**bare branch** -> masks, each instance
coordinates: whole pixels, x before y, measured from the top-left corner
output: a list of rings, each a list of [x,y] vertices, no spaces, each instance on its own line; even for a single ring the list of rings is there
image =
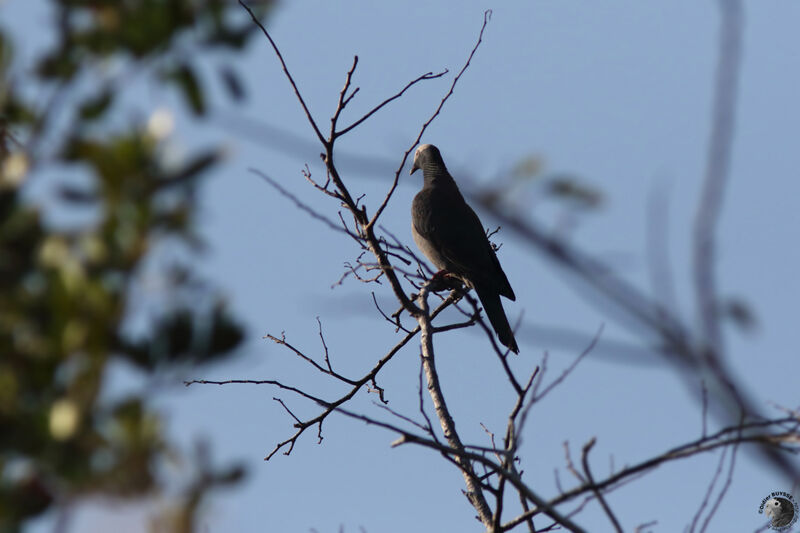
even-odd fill
[[[323,193],[331,197],[341,200],[341,198],[337,192],[329,190],[328,187],[330,183],[330,177],[327,178],[325,184],[321,185],[312,178],[312,174],[309,167],[307,162],[301,172],[305,179],[310,183],[318,190]],[[345,227],[346,229],[346,224],[343,224]]]
[[[319,316],[317,316],[316,319],[318,323],[319,329],[319,335],[324,351],[324,359],[328,369],[331,374],[334,374],[330,361],[328,348],[323,334],[322,329],[321,322]]]
[[[325,360],[328,367],[327,369],[320,365],[310,357],[306,355],[301,351],[286,341],[284,334],[279,338],[272,335],[273,334],[268,334],[263,338],[268,338],[274,342],[287,348],[300,358],[307,362],[320,372],[324,374],[329,375],[343,382],[354,386],[359,383],[354,380],[352,380],[341,375],[331,369],[327,351],[327,346],[325,346]],[[320,328],[320,337],[322,332]],[[323,347],[324,345],[324,338],[323,340]]]
[[[617,533],[622,533],[622,527],[603,496],[601,491],[596,488],[594,480],[590,470],[588,456],[592,447],[595,445],[597,439],[593,438],[583,447],[582,454],[582,462],[583,470],[589,483],[593,487],[593,491],[601,506],[608,517]]]
[[[355,122],[341,130],[334,133],[334,137],[338,137],[343,135],[354,129],[365,121],[382,108],[391,102],[399,98],[411,87],[421,81],[439,78],[448,73],[447,68],[443,71],[436,74],[430,72],[426,73],[407,83],[404,88],[394,95],[386,99],[363,116]]]
[[[307,213],[313,218],[322,222],[334,231],[344,233],[357,240],[361,240],[359,236],[353,233],[345,227],[338,225],[303,202],[293,194],[283,187],[275,180],[258,169],[250,168],[250,171],[263,179],[274,188],[283,196],[288,199],[299,209]]]
[[[572,460],[571,455],[569,444],[569,441],[564,441],[563,446],[565,455],[565,459],[567,470],[571,473],[577,478],[580,483],[585,484],[588,482],[581,473],[576,469]]]
[[[397,426],[340,408],[337,412],[344,415],[399,434],[400,438],[393,442],[391,446],[399,446],[405,444],[415,444],[423,446],[439,451],[446,457],[452,459],[455,464],[461,468],[460,463],[471,461],[485,465],[491,470],[498,470],[502,467],[491,460],[480,454],[463,449],[458,451],[451,447],[433,440],[409,433]],[[536,494],[522,482],[520,477],[512,471],[506,473],[509,482],[527,499],[535,503],[538,507],[531,511],[532,515],[544,513],[551,517],[555,522],[562,525],[575,533],[583,533],[584,529],[579,526],[567,517],[558,512],[552,505]],[[500,529],[504,531],[515,527],[507,524]],[[521,517],[519,523],[527,521],[529,517]]]
[[[385,313],[380,307],[377,301],[374,291],[371,293],[374,304],[376,308],[383,318],[395,327],[395,331],[403,330],[406,333],[411,332],[400,323],[399,314],[396,314],[394,319],[389,317]]]
[[[424,367],[422,359],[420,357],[420,367],[418,379],[418,391],[419,405],[418,409],[426,421],[430,436],[438,443],[439,441],[437,436],[433,430],[433,425],[425,409],[424,403],[423,384]]]
[[[240,5],[247,11],[255,24],[259,27],[270,43],[281,64],[283,70],[293,90],[305,113],[308,120],[319,140],[324,145],[328,144],[312,116],[310,111],[303,98],[296,83],[291,75],[280,51],[269,33],[264,26],[258,19],[248,5],[242,0],[238,0]]]
[[[424,432],[427,433],[433,434],[432,426],[426,426],[407,416],[402,414],[397,411],[392,409],[386,405],[373,402],[374,405],[388,412],[393,416],[410,424]]]
[[[428,390],[432,400],[434,408],[441,425],[444,436],[448,443],[457,453],[455,459],[463,474],[467,488],[467,497],[478,512],[481,522],[488,527],[493,523],[492,514],[486,501],[471,462],[463,457],[464,447],[457,432],[442,392],[435,364],[432,336],[433,335],[427,301],[428,289],[426,284],[421,290],[417,300],[422,311],[417,317],[418,322],[421,333],[420,339],[422,364],[426,377]]]
[[[560,376],[551,383],[539,394],[534,394],[534,401],[540,400],[554,388],[565,380],[568,376],[577,366],[595,347],[604,329],[604,324],[601,324],[597,332],[589,345],[562,373]]]
[[[767,445],[795,454],[800,453],[800,439],[798,433],[800,422],[796,416],[745,423],[724,428],[711,435],[679,445],[663,453],[623,469],[596,483],[586,483],[560,494],[546,503],[551,507],[570,501],[588,492],[611,489],[662,464],[722,448],[747,443]],[[509,529],[524,522],[528,518],[543,511],[535,507],[503,525],[503,529]],[[511,475],[508,480],[513,481]]]
[[[708,392],[707,388],[705,384],[705,380],[701,380],[701,397],[702,407],[701,411],[702,423],[702,435],[704,438],[707,434],[707,423],[708,401]]]
[[[281,382],[274,380],[260,380],[238,379],[233,379],[220,381],[212,380],[197,379],[193,380],[188,380],[184,381],[184,385],[188,387],[194,384],[210,384],[217,385],[240,384],[271,385],[281,389],[290,391],[315,402],[324,407],[331,405],[326,401],[305,392],[298,388],[282,384]]]
[[[601,262],[566,243],[558,240],[536,225],[509,210],[474,196],[505,228],[509,228],[562,267],[596,290],[604,299],[587,299],[592,304],[611,305],[626,312],[626,316],[634,321],[621,323],[638,335],[642,335],[642,326],[659,337],[661,342],[658,349],[674,363],[681,371],[686,372],[693,378],[700,372],[713,379],[707,386],[715,385],[716,397],[739,411],[743,410],[754,417],[760,412],[753,400],[741,389],[735,386],[736,380],[725,367],[719,357],[708,358],[689,333],[689,328],[667,309],[641,292],[636,287],[617,276]],[[800,477],[799,469],[771,446],[755,448],[765,458],[783,475],[790,479]]]
[[[352,386],[348,392],[334,401],[326,401],[309,394],[297,388],[285,385],[275,380],[246,380],[236,379],[223,381],[195,380],[184,382],[186,386],[193,384],[247,384],[270,385],[296,393],[301,396],[313,401],[324,408],[322,412],[307,420],[294,425],[299,429],[291,437],[278,443],[272,451],[266,456],[265,460],[272,458],[279,450],[288,445],[289,449],[284,454],[289,455],[293,449],[294,443],[308,428],[318,424],[319,428],[318,436],[320,443],[322,439],[321,434],[322,422],[333,412],[354,397],[358,390],[369,383],[373,384],[373,390],[377,391],[381,400],[385,402],[383,395],[383,389],[377,386],[376,379],[381,369],[420,331],[419,326],[409,332],[382,358],[378,361],[368,373],[358,380],[352,380]],[[306,360],[319,371],[346,382],[348,381],[337,374],[330,372],[288,344],[283,339],[267,336],[273,340],[285,346],[299,356]],[[453,303],[452,298],[441,303],[431,315],[431,319],[436,316]]]
[[[440,326],[432,328],[431,333],[437,333],[470,327],[475,324],[479,317],[475,316],[467,321],[449,324],[444,326]]]
[[[345,98],[345,96],[351,84],[353,74],[357,66],[358,61],[358,57],[356,54],[351,69],[347,72],[345,84],[340,92],[337,106],[333,116],[331,118],[331,125],[330,138],[332,143],[336,136],[336,125],[340,114],[359,90],[357,87],[349,97]]]
[[[719,508],[722,501],[730,486],[732,480],[739,443],[737,442],[731,446],[732,449],[728,472],[725,483],[720,491],[714,504],[708,513],[701,529],[701,533],[706,531],[711,520],[716,512]],[[730,448],[724,448],[723,453],[728,450]],[[722,465],[722,458],[720,463]]]
[[[658,521],[654,520],[639,525],[634,529],[634,533],[645,533],[644,531],[645,529],[658,524]]]
[[[286,411],[297,423],[298,424],[302,424],[302,422],[286,405],[280,398],[274,397],[273,396],[273,400],[279,403]]]
[[[383,201],[367,225],[370,227],[374,225],[386,207],[396,188],[399,182],[399,176],[410,154],[416,147],[428,127],[440,113],[444,105],[453,93],[456,85],[469,66],[472,59],[482,41],[484,31],[491,17],[492,11],[487,9],[484,13],[484,20],[476,43],[470,53],[465,63],[459,72],[455,77],[446,95],[443,97],[435,111],[423,125],[416,138],[410,147],[405,153],[395,174],[393,182]]]
[[[650,458],[637,464],[627,467],[618,472],[595,484],[596,488],[601,490],[614,485],[626,478],[665,463],[732,445],[750,442],[770,445],[794,453],[800,452],[800,442],[796,433],[800,425],[800,421],[793,417],[787,417],[778,419],[767,420],[726,427],[709,436],[685,443],[675,447],[659,455]],[[585,491],[587,487],[583,486],[567,492],[554,499],[555,504],[565,501]],[[769,430],[783,428],[782,432],[775,433]],[[784,448],[780,446],[785,443],[790,444],[792,448]],[[762,432],[750,432],[758,429]],[[783,426],[789,423],[789,427]]]

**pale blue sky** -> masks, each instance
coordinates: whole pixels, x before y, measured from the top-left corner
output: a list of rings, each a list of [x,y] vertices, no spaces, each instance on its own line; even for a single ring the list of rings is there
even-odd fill
[[[543,158],[546,172],[571,174],[605,193],[601,209],[580,216],[571,240],[616,267],[625,278],[649,291],[645,247],[649,197],[661,189],[669,194],[669,247],[681,316],[694,317],[689,260],[690,232],[704,168],[719,17],[716,1],[526,1],[493,3],[286,2],[266,21],[317,120],[326,127],[354,53],[361,58],[354,82],[361,89],[343,121],[351,120],[425,71],[458,70],[475,41],[486,7],[494,10],[481,47],[445,109],[422,140],[438,145],[453,175],[488,184],[531,154]],[[318,355],[317,316],[321,319],[334,363],[347,375],[362,375],[398,338],[373,310],[370,289],[393,311],[396,307],[388,287],[349,283],[330,289],[357,252],[352,243],[293,208],[247,168],[259,168],[325,214],[335,216],[337,206],[308,187],[300,172],[305,162],[321,177],[317,147],[299,154],[286,152],[278,142],[231,125],[239,117],[262,121],[314,142],[313,136],[266,41],[258,37],[232,65],[243,74],[250,97],[245,107],[233,107],[216,98],[214,121],[195,123],[170,95],[144,88],[131,105],[144,112],[166,105],[177,113],[176,141],[188,147],[223,141],[231,157],[209,179],[203,194],[203,231],[211,243],[203,267],[227,292],[232,308],[249,323],[247,351],[232,364],[188,373],[189,378],[279,379],[318,390],[328,398],[342,391],[311,374],[261,335],[285,331],[289,340]],[[166,413],[171,436],[187,445],[202,436],[209,438],[217,461],[246,460],[250,476],[239,489],[218,494],[208,509],[205,531],[345,532],[479,531],[458,472],[434,453],[413,447],[389,448],[394,435],[333,415],[326,423],[321,447],[311,432],[300,440],[290,457],[261,458],[294,430],[268,386],[184,387],[177,386],[154,400]],[[797,408],[799,373],[797,311],[800,256],[797,243],[800,152],[797,148],[800,82],[798,67],[800,4],[793,2],[747,2],[744,58],[731,179],[719,230],[719,285],[722,295],[741,297],[752,305],[760,325],[753,333],[726,327],[732,366],[767,412],[769,401]],[[594,475],[606,474],[611,453],[617,466],[636,462],[700,435],[700,410],[673,369],[649,355],[644,362],[591,355],[568,380],[533,410],[521,450],[525,478],[542,494],[554,495],[553,469],[559,468],[563,486],[573,486],[564,467],[563,440],[576,450],[596,435]],[[572,329],[591,335],[605,322],[604,340],[636,339],[583,300],[551,264],[503,230],[500,259],[518,297],[505,305],[512,320],[524,315],[517,368],[531,368],[550,351],[550,380],[578,354],[535,335],[537,325]],[[463,436],[472,443],[487,444],[481,422],[501,435],[513,398],[480,332],[461,330],[435,336],[442,381]],[[339,142],[343,153],[395,162],[365,173],[342,159],[343,177],[373,210],[403,154],[450,84],[449,77],[420,85]],[[656,519],[655,531],[681,531],[691,521],[719,459],[711,455],[665,466],[607,497],[626,530]],[[790,490],[785,479],[742,452],[726,499],[708,531],[752,531],[764,523],[757,507],[770,490]],[[384,370],[381,380],[394,409],[416,415],[417,348],[407,348]],[[82,510],[75,516],[75,531],[141,531],[141,512],[106,506]],[[410,245],[409,206],[422,178],[405,174],[382,223]],[[531,190],[516,200],[546,227],[556,227],[563,211]],[[3,7],[19,32],[42,22],[38,1],[11,0]],[[609,523],[594,502],[577,519],[592,532],[609,530]],[[297,413],[312,414],[314,407],[280,394]],[[378,414],[363,391],[351,407]],[[232,59],[208,57],[209,68]]]

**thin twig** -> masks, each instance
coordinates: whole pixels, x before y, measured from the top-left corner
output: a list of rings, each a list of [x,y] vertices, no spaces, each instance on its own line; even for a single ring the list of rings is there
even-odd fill
[[[386,99],[352,124],[334,133],[335,137],[342,136],[355,128],[361,124],[386,105],[399,98],[410,88],[421,81],[439,78],[448,73],[447,68],[445,70],[436,74],[429,72],[422,75],[406,84],[406,86],[394,95]]]
[[[375,382],[378,374],[385,365],[420,331],[419,326],[409,332],[383,357],[378,361],[368,373],[358,380],[353,380],[353,384],[349,391],[334,401],[326,401],[311,395],[297,388],[288,386],[274,380],[241,380],[237,379],[224,381],[194,380],[184,382],[186,386],[193,384],[216,384],[220,385],[245,383],[263,385],[271,385],[296,393],[321,405],[324,409],[321,413],[299,424],[295,425],[298,429],[292,436],[283,441],[277,443],[271,452],[264,459],[269,460],[283,447],[290,446],[284,455],[289,455],[293,449],[295,442],[308,428],[318,424],[320,429],[318,435],[320,442],[322,422],[333,412],[354,397],[357,392],[364,386],[371,382],[378,392],[380,399],[385,402],[383,391]],[[431,314],[432,319],[453,303],[453,299],[446,299]],[[315,365],[318,371],[331,375],[328,371],[319,365]],[[285,341],[281,344],[294,351],[292,347],[286,345]]]
[[[326,140],[323,136],[301,94],[297,85],[289,71],[287,66],[279,49],[269,33],[264,26],[258,19],[249,6],[242,0],[237,1],[249,14],[255,24],[259,27],[270,43],[281,64],[283,71],[288,79],[297,99],[301,105],[311,126],[322,144],[326,144]]]
[[[291,344],[287,342],[284,335],[279,338],[271,334],[267,334],[264,338],[268,338],[274,342],[287,348],[296,355],[310,364],[321,373],[331,376],[341,381],[350,385],[357,385],[357,381],[348,378],[332,370],[328,359],[327,348],[326,346],[325,358],[328,368],[324,368],[310,357]]]
[[[281,398],[273,397],[273,400],[279,403],[285,410],[297,423],[298,424],[302,424],[302,422],[288,407]]]
[[[622,527],[602,494],[601,490],[594,488],[594,493],[604,511],[614,527],[615,531],[618,533],[622,533]],[[596,439],[592,438],[583,448],[582,453],[582,463],[583,469],[589,484],[593,487],[595,487],[595,482],[591,473],[588,457],[591,449],[596,444]]]
[[[539,394],[534,396],[535,401],[539,401],[547,394],[566,379],[569,375],[577,366],[594,348],[599,340],[604,328],[604,324],[601,323],[597,332],[590,343],[572,363],[564,370],[560,376],[551,383]]]
[[[707,514],[700,532],[703,533],[707,530],[711,520],[718,509],[731,484],[736,461],[736,457],[739,445],[739,441],[738,443],[733,444],[732,449],[728,472],[725,483],[719,493],[718,493],[716,501]],[[741,436],[741,431],[738,435]]]
[[[617,486],[621,483],[663,464],[677,460],[737,444],[752,443],[777,447],[793,453],[800,453],[800,445],[797,434],[800,423],[794,415],[789,417],[751,422],[724,428],[711,435],[673,447],[665,452],[623,469],[593,484],[584,484],[560,494],[548,502],[549,507],[556,506],[594,490],[605,490]],[[534,508],[503,525],[504,529],[509,529],[524,522],[527,518],[538,514],[542,510]],[[774,433],[769,430],[778,428],[785,429],[782,433]],[[792,443],[789,449],[781,447],[785,443]],[[761,432],[751,432],[760,428]]]
[[[470,461],[485,465],[491,470],[499,470],[501,466],[479,453],[475,453],[464,449],[458,451],[448,445],[433,440],[409,433],[397,426],[340,408],[336,412],[355,419],[360,420],[368,424],[383,428],[399,434],[400,438],[393,442],[391,446],[399,446],[405,444],[418,444],[439,451],[460,468],[459,462]],[[530,510],[534,514],[545,513],[557,523],[562,525],[575,533],[583,533],[584,529],[577,525],[568,517],[557,511],[552,504],[546,501],[531,490],[514,471],[505,472],[509,481],[523,496],[537,505],[536,509]],[[502,527],[503,531],[511,529],[507,524]],[[529,517],[523,517],[519,523],[526,521]],[[468,447],[470,448],[487,449],[483,447]]]
[[[346,228],[335,223],[306,204],[302,202],[299,198],[279,184],[276,180],[259,170],[254,168],[249,168],[250,172],[260,177],[279,192],[283,196],[288,199],[299,209],[307,213],[313,218],[322,222],[331,229],[337,232],[341,232],[346,234],[360,242],[360,237]]]
[[[358,57],[356,54],[351,69],[347,72],[345,84],[340,92],[337,106],[333,116],[330,118],[331,124],[330,138],[332,142],[336,135],[336,126],[339,116],[346,106],[349,103],[359,90],[357,87],[349,97],[345,98],[345,96],[351,84],[353,75],[358,63]]]
[[[585,484],[588,482],[581,473],[576,469],[572,460],[570,451],[569,442],[565,440],[563,444],[566,466],[567,470],[571,473],[577,478],[580,483]]]
[[[399,176],[410,154],[417,145],[428,127],[440,113],[444,105],[452,95],[456,85],[469,66],[471,61],[477,50],[482,42],[484,31],[491,17],[492,11],[487,9],[484,13],[483,23],[476,43],[470,53],[465,63],[459,72],[455,77],[447,93],[442,99],[434,112],[422,126],[416,138],[410,147],[405,153],[395,174],[393,182],[383,201],[367,225],[371,227],[374,225],[386,207],[396,188],[399,182]]]
[[[324,359],[328,369],[331,374],[334,374],[330,361],[328,348],[323,334],[322,329],[321,322],[319,316],[317,316],[316,319],[318,323],[319,331],[319,335],[324,351]]]
[[[214,380],[197,379],[193,380],[187,380],[183,382],[186,387],[196,384],[209,384],[218,385],[241,384],[269,385],[293,392],[314,402],[324,407],[332,405],[328,402],[305,392],[298,388],[282,384],[281,382],[274,380],[261,380],[239,379],[222,380],[220,381]]]

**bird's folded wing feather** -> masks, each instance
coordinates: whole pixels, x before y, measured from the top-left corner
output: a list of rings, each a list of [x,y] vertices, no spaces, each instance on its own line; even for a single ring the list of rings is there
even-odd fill
[[[474,283],[483,283],[494,287],[501,294],[513,300],[515,296],[486,235],[483,227],[477,215],[463,199],[459,192],[442,187],[424,188],[415,200],[413,222],[416,232],[429,241],[450,264],[448,269],[469,279]]]

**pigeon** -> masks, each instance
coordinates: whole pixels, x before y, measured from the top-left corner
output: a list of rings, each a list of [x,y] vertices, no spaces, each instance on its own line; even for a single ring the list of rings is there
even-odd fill
[[[416,149],[410,175],[420,168],[423,172],[424,185],[412,202],[412,231],[414,240],[420,250],[440,271],[437,276],[449,274],[461,280],[468,288],[474,288],[490,322],[501,343],[515,353],[520,352],[500,299],[501,295],[514,301],[515,295],[477,215],[465,200],[447,169],[437,147],[426,143]]]

